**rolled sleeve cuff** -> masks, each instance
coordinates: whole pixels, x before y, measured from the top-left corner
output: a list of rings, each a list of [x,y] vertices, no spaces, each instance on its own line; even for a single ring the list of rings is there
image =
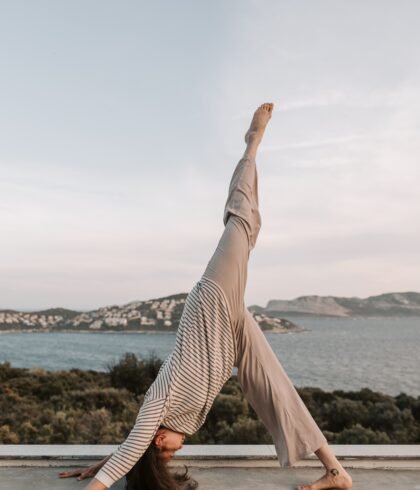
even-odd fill
[[[95,478],[105,485],[108,488],[112,486],[112,484],[116,481],[111,478],[105,473],[101,470],[95,475]]]

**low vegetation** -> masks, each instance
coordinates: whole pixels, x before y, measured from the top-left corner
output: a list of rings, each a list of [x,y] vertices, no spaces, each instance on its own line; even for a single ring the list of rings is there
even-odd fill
[[[74,369],[67,371],[51,372],[41,369],[30,369],[16,368],[7,363],[0,364],[0,443],[7,444],[120,444],[132,428],[145,393],[158,372],[161,362],[158,358],[138,359],[134,354],[126,354],[119,362],[109,367],[107,372],[85,371]],[[330,443],[343,444],[420,444],[420,395],[416,398],[402,393],[394,397],[365,388],[359,391],[342,391],[326,392],[318,388],[306,387],[297,390]],[[204,425],[197,433],[187,438],[186,444],[247,444],[272,443],[270,436],[242,394],[237,379],[233,376],[225,385],[217,397]]]

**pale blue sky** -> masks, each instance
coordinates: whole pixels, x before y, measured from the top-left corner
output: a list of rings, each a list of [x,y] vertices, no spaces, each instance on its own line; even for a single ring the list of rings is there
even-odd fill
[[[420,3],[416,1],[232,1],[76,1],[68,2],[44,1],[17,1],[2,5],[0,16],[0,219],[1,241],[0,268],[0,308],[35,309],[57,306],[85,309],[189,291],[201,275],[222,233],[222,214],[231,174],[244,149],[243,136],[255,107],[264,101],[274,101],[275,110],[258,158],[262,228],[257,246],[251,255],[246,304],[264,304],[271,298],[287,299],[306,294],[364,296],[390,291],[420,290],[419,164],[420,94],[419,33]]]

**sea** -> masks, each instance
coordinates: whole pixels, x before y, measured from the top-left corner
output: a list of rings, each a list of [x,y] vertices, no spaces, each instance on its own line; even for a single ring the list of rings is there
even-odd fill
[[[420,395],[420,318],[346,318],[294,317],[289,319],[304,327],[305,331],[297,333],[265,333],[269,343],[295,386],[299,387],[310,386],[329,391],[336,390],[359,390],[365,387],[391,395],[396,395],[402,392],[416,397]],[[86,370],[105,371],[127,352],[133,353],[142,359],[154,354],[163,360],[173,351],[176,333],[46,333],[0,333],[0,362],[9,362],[15,367],[38,368],[55,371],[76,368]]]

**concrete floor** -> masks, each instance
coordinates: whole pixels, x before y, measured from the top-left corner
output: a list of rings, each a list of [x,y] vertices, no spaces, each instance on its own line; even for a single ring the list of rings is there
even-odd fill
[[[190,467],[190,473],[199,483],[199,490],[227,489],[232,490],[258,489],[262,488],[266,490],[290,490],[295,489],[296,485],[309,482],[318,478],[322,475],[322,470],[318,468],[239,468],[235,467],[227,468],[214,468]],[[0,488],[10,490],[26,490],[35,488],[39,490],[74,490],[83,489],[89,480],[79,481],[73,478],[69,479],[58,479],[58,472],[71,470],[68,466],[58,467],[0,467]],[[353,490],[382,490],[386,489],[401,490],[420,490],[420,470],[372,469],[353,468],[348,470],[353,477]],[[113,490],[124,490],[124,478],[112,487]]]

